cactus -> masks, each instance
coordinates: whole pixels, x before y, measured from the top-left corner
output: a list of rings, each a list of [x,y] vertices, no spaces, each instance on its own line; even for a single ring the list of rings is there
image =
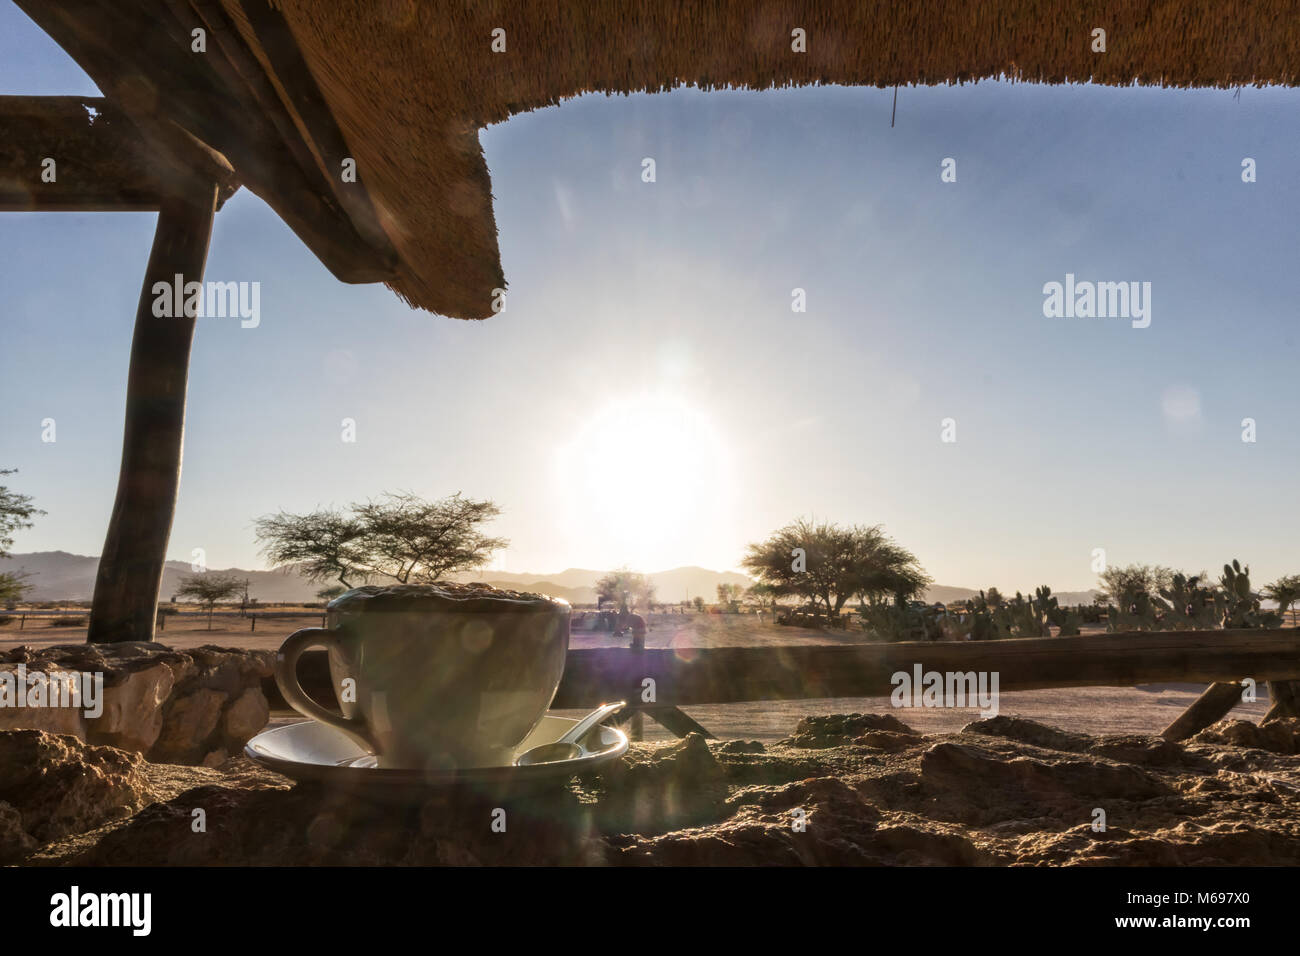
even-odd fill
[[[1277,612],[1262,610],[1259,595],[1252,591],[1249,578],[1249,566],[1243,567],[1235,558],[1231,564],[1224,564],[1224,572],[1220,579],[1222,589],[1214,596],[1216,613],[1224,628],[1254,628],[1279,626],[1281,618]]]
[[[1211,589],[1200,586],[1200,576],[1188,577],[1176,572],[1169,587],[1160,589],[1160,599],[1155,603],[1166,612],[1164,618],[1166,628],[1173,630],[1188,630],[1211,629],[1217,627],[1221,618],[1221,613],[1216,606],[1214,593]]]
[[[1074,612],[1060,607],[1057,598],[1051,595],[1051,588],[1044,585],[1036,589],[1032,604],[1038,615],[1042,636],[1050,636],[1050,626],[1057,626],[1059,636],[1076,636],[1080,633],[1078,617]]]
[[[1058,610],[1056,618],[1052,621],[1058,628],[1058,637],[1080,636],[1079,618],[1073,610],[1067,609]]]
[[[984,591],[980,591],[978,596],[965,602],[970,618],[970,632],[972,640],[988,640],[1005,639],[1011,637],[1012,626],[1009,613],[995,589],[990,589],[988,596]],[[994,598],[997,603],[990,603],[989,596]]]
[[[1047,627],[1046,618],[1043,608],[1047,603],[1050,590],[1040,587],[1036,593],[1035,598],[1028,600],[1018,591],[1015,596],[1007,605],[1006,609],[1009,616],[1012,630],[1019,637],[1035,637],[1050,636],[1050,631]],[[1056,600],[1050,599],[1053,604]]]
[[[1118,597],[1118,606],[1114,604],[1108,606],[1108,631],[1113,632],[1136,631],[1154,631],[1160,629],[1160,620],[1156,613],[1158,609],[1145,592],[1128,587]]]
[[[859,610],[865,630],[876,633],[880,639],[891,642],[930,640],[938,640],[942,635],[942,625],[943,615],[934,608],[917,605],[913,602],[896,602],[874,602],[862,605]]]

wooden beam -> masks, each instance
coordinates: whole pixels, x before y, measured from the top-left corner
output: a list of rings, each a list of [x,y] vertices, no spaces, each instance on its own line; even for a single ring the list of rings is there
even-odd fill
[[[223,55],[214,45],[201,55],[179,45],[137,6],[96,0],[16,0],[17,4],[74,59],[158,150],[175,150],[179,137],[193,137],[227,158],[244,185],[264,199],[340,281],[362,283],[391,280],[397,276],[396,254],[374,247],[361,238],[316,169],[304,169],[294,160],[295,146],[288,144],[260,109],[248,109],[240,91],[230,90],[206,58]]]
[[[284,101],[276,104],[290,113],[303,142],[309,146],[334,194],[364,240],[395,258],[396,254],[360,177],[356,182],[344,183],[341,174],[341,161],[354,156],[282,13],[267,0],[236,0],[256,37],[262,53],[260,64],[282,93]],[[200,13],[219,4],[214,0],[195,0]],[[260,82],[269,84],[266,77],[258,74]]]
[[[160,281],[170,286],[178,273],[185,282],[202,282],[215,207],[215,185],[189,195],[166,200],[159,213],[154,240],[138,303],[128,376],[123,447],[117,493],[97,571],[87,642],[152,641],[158,597],[179,483],[189,357],[197,317],[184,314],[155,317],[153,285]]]
[[[563,678],[552,706],[577,709],[613,699],[640,700],[645,678],[653,678],[659,707],[747,701],[890,696],[895,687],[890,677],[920,665],[923,672],[999,672],[999,692],[1082,686],[1126,686],[1163,682],[1211,683],[1217,680],[1253,677],[1256,681],[1300,678],[1300,629],[1148,632],[1000,641],[634,650],[623,648],[579,649],[569,651]],[[328,705],[333,699],[325,652],[308,652],[299,660],[300,680],[310,695]]]
[[[171,152],[151,148],[133,124],[103,98],[70,96],[0,96],[0,211],[157,211],[168,196],[193,194],[195,190],[216,182],[218,207],[240,187],[230,166],[220,157],[194,143],[184,164],[175,162]]]
[[[1300,676],[1300,630],[1152,632],[996,641],[723,648],[633,651],[621,648],[571,651],[555,707],[580,707],[604,699],[638,699],[646,677],[656,681],[656,703],[682,705],[778,699],[887,696],[895,689],[890,677],[920,667],[923,672],[998,672],[1000,692],[1076,686],[1123,686],[1170,681],[1208,683],[1225,678],[1288,679]]]

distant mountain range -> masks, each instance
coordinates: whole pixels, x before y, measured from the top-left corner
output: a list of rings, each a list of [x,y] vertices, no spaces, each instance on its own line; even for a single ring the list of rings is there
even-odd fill
[[[88,601],[92,597],[98,558],[56,551],[19,554],[0,560],[0,572],[27,572],[32,589],[25,598],[32,601]],[[563,598],[573,604],[587,604],[596,602],[595,583],[606,572],[586,569],[568,569],[554,574],[531,574],[487,570],[454,576],[459,581],[483,581],[500,587],[536,591]],[[731,572],[718,572],[696,567],[683,567],[648,575],[655,584],[658,600],[676,602],[700,595],[710,602],[716,599],[716,586],[721,583],[750,585],[750,578]],[[249,579],[249,595],[264,604],[316,601],[316,592],[328,584],[313,583],[291,570],[247,570],[238,568],[212,569],[212,571],[237,575]],[[179,586],[181,577],[193,573],[189,562],[169,561],[165,564],[161,593],[165,601]]]
[[[0,572],[26,571],[30,575],[28,601],[89,601],[92,595],[98,558],[56,551],[19,554],[0,560]],[[459,581],[483,581],[501,587],[537,591],[567,600],[573,604],[595,604],[596,598],[595,583],[606,571],[571,568],[554,574],[539,574],[483,571],[455,576]],[[671,604],[699,596],[710,602],[715,601],[717,584],[751,585],[751,579],[735,572],[721,572],[690,566],[648,574],[655,586],[658,600]],[[316,601],[316,592],[326,585],[312,583],[293,571],[227,569],[211,569],[248,578],[250,596],[265,604]],[[972,589],[936,585],[926,590],[925,601],[949,603],[968,599],[979,593]],[[164,600],[174,593],[182,576],[192,573],[189,563],[182,561],[166,562],[161,593]],[[1061,604],[1091,603],[1096,591],[1064,592],[1056,595]]]
[[[979,589],[972,589],[939,585],[934,585],[926,590],[923,599],[928,603],[940,602],[947,604],[964,601],[973,598],[979,593]],[[1057,598],[1059,606],[1073,606],[1083,604],[1091,604],[1099,593],[1096,589],[1076,592],[1052,592],[1052,596]],[[1004,597],[1012,598],[1016,592],[1010,589],[1001,591]],[[1029,592],[1025,597],[1032,597],[1032,592]]]
[[[23,571],[30,575],[26,582],[33,587],[24,598],[30,601],[88,601],[92,598],[98,558],[56,551],[19,554],[0,560],[0,572]],[[210,570],[239,575],[250,580],[249,593],[263,603],[311,602],[316,600],[315,593],[325,585],[313,584],[296,573],[281,571],[249,571],[237,568],[219,569]],[[181,561],[169,561],[165,564],[161,592],[162,599],[167,600],[179,586],[181,577],[193,573],[190,563]]]

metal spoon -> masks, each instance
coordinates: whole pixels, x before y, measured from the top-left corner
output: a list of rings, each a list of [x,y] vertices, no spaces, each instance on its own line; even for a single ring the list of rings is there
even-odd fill
[[[585,751],[577,742],[602,721],[627,705],[623,700],[614,703],[604,704],[579,721],[557,741],[532,748],[517,757],[514,763],[518,766],[522,766],[571,760],[582,755]]]

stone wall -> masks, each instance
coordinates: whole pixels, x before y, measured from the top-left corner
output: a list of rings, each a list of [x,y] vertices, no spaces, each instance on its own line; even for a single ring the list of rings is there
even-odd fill
[[[14,675],[8,682],[14,687],[23,671],[30,689],[40,685],[36,706],[14,706],[14,701],[0,701],[0,730],[30,729],[72,735],[89,744],[109,746],[145,755],[151,762],[215,766],[242,750],[244,743],[265,726],[270,712],[260,682],[270,675],[274,653],[207,646],[181,652],[156,643],[126,642],[106,645],[75,644],[41,648],[21,647],[0,654],[0,682],[6,670]],[[84,706],[50,706],[52,687],[79,674],[103,675],[102,710],[89,716]]]

